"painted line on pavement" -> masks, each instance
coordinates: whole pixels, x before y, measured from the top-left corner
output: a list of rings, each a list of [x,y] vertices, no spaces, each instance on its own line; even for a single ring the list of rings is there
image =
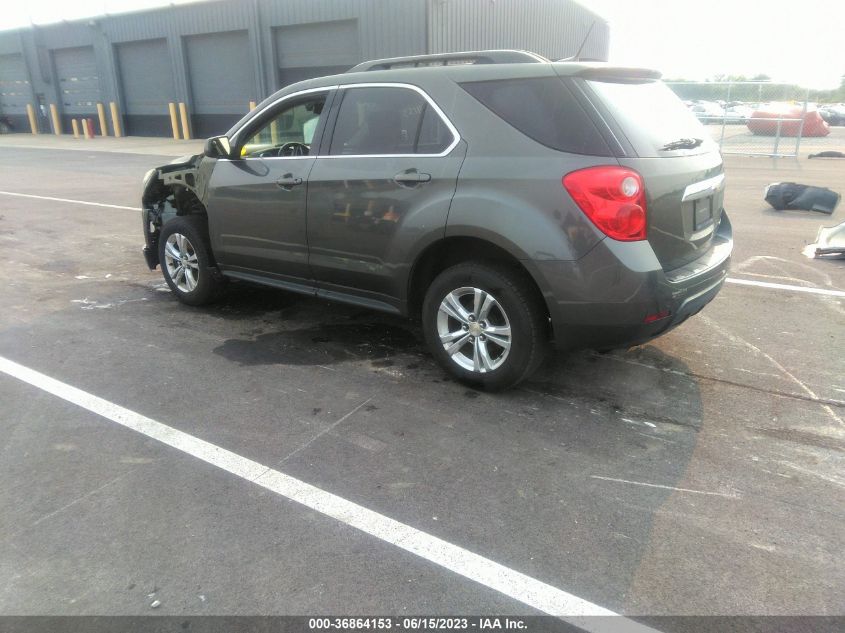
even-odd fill
[[[782,290],[815,294],[826,296],[845,297],[845,291],[821,288],[800,286],[752,280],[733,278],[728,277],[725,282],[736,284],[760,287],[769,289]]]
[[[69,199],[54,197],[20,193],[4,191],[0,191],[0,195],[19,197],[51,201],[78,204],[126,210],[136,211],[140,211],[140,207],[132,207],[126,206]]]
[[[118,405],[0,356],[0,372],[30,385],[255,484],[386,542],[543,612],[563,619],[584,630],[594,633],[656,633],[655,629],[623,617],[597,617],[619,615],[611,611],[477,554],[252,460]]]

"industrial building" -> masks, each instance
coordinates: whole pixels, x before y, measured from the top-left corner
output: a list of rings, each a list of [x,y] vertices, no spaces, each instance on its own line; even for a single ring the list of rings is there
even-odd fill
[[[609,27],[603,19],[572,0],[221,0],[169,6],[147,11],[104,16],[0,32],[0,115],[11,124],[13,131],[30,132],[27,105],[40,132],[71,131],[71,119],[92,119],[95,133],[115,134],[115,126],[109,114],[112,104],[124,135],[168,136],[172,133],[170,104],[183,104],[190,132],[195,138],[224,133],[250,106],[286,85],[311,77],[342,72],[365,59],[495,48],[528,49],[555,60],[573,55],[583,43],[582,57],[607,60]]]

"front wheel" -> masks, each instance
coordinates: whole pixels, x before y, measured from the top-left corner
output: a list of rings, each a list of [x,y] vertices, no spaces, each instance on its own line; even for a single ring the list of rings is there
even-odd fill
[[[531,280],[525,275],[507,268],[485,263],[463,263],[445,270],[433,281],[426,294],[422,312],[423,330],[430,350],[441,365],[461,381],[491,391],[506,389],[526,378],[540,365],[547,346],[547,318],[540,299],[531,290]]]
[[[202,305],[210,302],[216,297],[220,287],[220,281],[212,259],[208,238],[207,223],[202,215],[178,216],[165,224],[159,237],[159,260],[165,280],[179,300],[189,305]]]

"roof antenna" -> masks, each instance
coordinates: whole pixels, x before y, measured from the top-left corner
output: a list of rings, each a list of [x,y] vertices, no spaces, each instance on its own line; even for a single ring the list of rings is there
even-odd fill
[[[576,61],[576,62],[580,60],[580,56],[585,45],[596,23],[595,19],[590,26],[582,42],[575,55],[560,61]]]

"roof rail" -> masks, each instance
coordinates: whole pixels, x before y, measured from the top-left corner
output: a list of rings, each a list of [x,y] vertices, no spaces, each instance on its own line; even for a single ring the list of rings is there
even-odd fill
[[[399,57],[367,61],[359,64],[350,69],[348,73],[401,68],[431,67],[442,66],[482,64],[531,63],[547,63],[551,61],[533,52],[517,50],[486,50],[482,51],[474,51]]]

